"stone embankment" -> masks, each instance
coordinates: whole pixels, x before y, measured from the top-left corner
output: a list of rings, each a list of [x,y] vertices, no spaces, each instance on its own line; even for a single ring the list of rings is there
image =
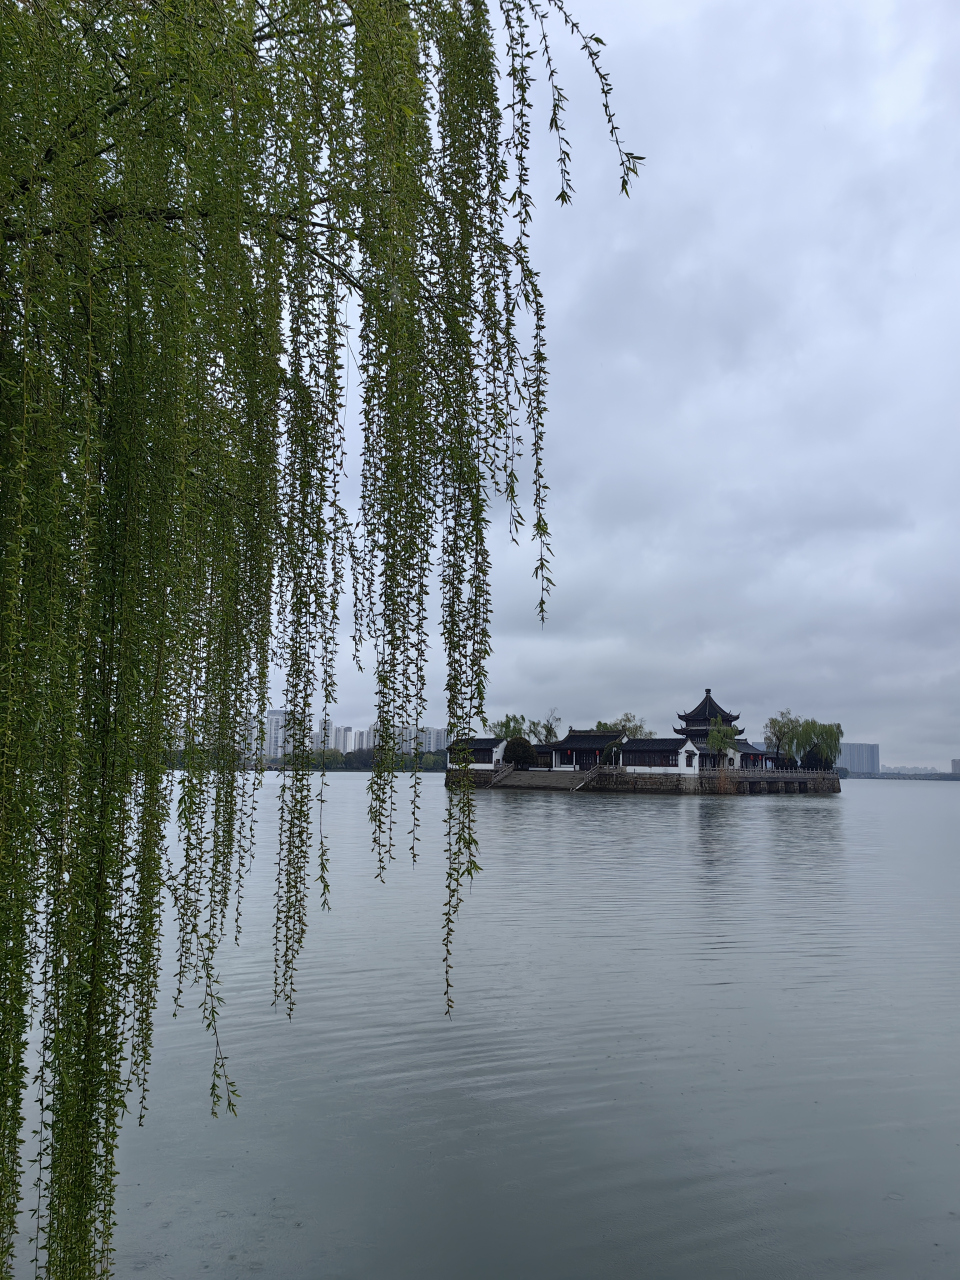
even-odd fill
[[[495,771],[474,770],[472,775],[476,789],[509,789],[644,794],[802,795],[839,793],[841,789],[838,773],[830,771],[794,770],[705,770],[689,774],[669,773],[635,773],[616,767],[599,767],[586,773],[569,770],[515,770],[508,766]],[[447,788],[460,785],[457,770],[448,770],[446,777]]]

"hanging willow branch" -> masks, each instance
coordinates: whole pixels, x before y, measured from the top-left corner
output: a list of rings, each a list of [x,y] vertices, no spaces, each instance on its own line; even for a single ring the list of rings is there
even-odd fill
[[[598,72],[609,124],[620,147],[594,37],[585,37],[560,0],[499,0],[500,35],[483,0],[94,0],[0,0],[0,388],[0,946],[0,1271],[10,1274],[22,1184],[20,1145],[31,1026],[39,1037],[39,1209],[34,1229],[38,1270],[75,1280],[109,1273],[117,1133],[131,1090],[145,1094],[157,984],[162,900],[169,893],[179,925],[179,994],[198,981],[206,1024],[217,1033],[216,947],[231,925],[250,856],[269,663],[285,669],[288,744],[276,870],[276,1000],[291,1008],[311,875],[327,900],[326,850],[310,870],[310,707],[332,703],[341,592],[352,573],[357,633],[376,653],[380,764],[370,787],[380,873],[392,855],[399,726],[423,720],[427,582],[439,580],[450,732],[464,735],[482,714],[490,636],[488,509],[492,492],[504,494],[514,533],[521,527],[517,467],[522,427],[533,452],[533,528],[542,593],[551,585],[541,452],[546,381],[541,294],[528,257],[530,70],[538,44],[546,54],[561,167],[561,199],[571,191],[560,91],[544,33],[551,10],[576,34]],[[355,537],[340,494],[344,455],[346,304],[357,318],[364,449],[361,512]],[[446,951],[464,879],[476,870],[472,799],[465,786],[451,800]],[[213,1099],[235,1095],[217,1039]],[[182,834],[175,857],[163,838],[172,809]],[[500,107],[497,40],[503,40],[506,108]],[[640,159],[619,149],[624,184]]]

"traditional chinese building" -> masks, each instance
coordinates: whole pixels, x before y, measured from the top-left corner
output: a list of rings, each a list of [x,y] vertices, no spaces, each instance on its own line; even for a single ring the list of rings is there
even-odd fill
[[[563,739],[550,744],[553,768],[558,769],[590,770],[600,764],[604,753],[610,744],[621,743],[625,738],[624,731],[615,731],[575,730],[571,727]]]
[[[605,752],[608,760],[631,772],[691,773],[722,768],[764,768],[767,754],[749,743],[736,722],[740,714],[728,712],[713,699],[711,689],[706,689],[704,698],[692,711],[678,714],[685,727],[674,729],[674,738],[627,739],[622,733],[570,730],[564,740],[552,744],[552,768],[557,769],[589,770],[604,761]],[[707,745],[712,723],[718,719],[734,731],[735,737],[724,756],[710,750]],[[613,743],[613,754],[608,750]]]
[[[502,764],[507,739],[499,737],[487,737],[483,738],[463,739],[449,743],[447,748],[448,768],[453,767],[461,752],[466,754],[472,768],[484,770],[493,770]]]
[[[713,699],[711,688],[706,688],[704,697],[691,712],[678,713],[678,718],[683,722],[684,728],[674,728],[673,732],[690,741],[697,748],[700,769],[727,767],[748,768],[763,768],[765,761],[765,752],[754,747],[744,736],[744,732],[736,723],[740,713],[732,713],[725,710]],[[724,762],[718,754],[709,750],[707,743],[711,729],[718,716],[722,724],[733,730],[736,735],[728,751]]]
[[[571,727],[564,738],[552,744],[537,744],[538,769],[590,771],[602,763],[614,764],[631,772],[691,774],[720,769],[762,769],[770,764],[764,751],[753,746],[736,723],[740,714],[727,711],[716,702],[709,687],[704,697],[691,712],[677,713],[684,727],[673,729],[675,737],[628,739],[624,731],[575,730]],[[467,749],[472,768],[494,772],[502,763],[507,740],[493,737],[471,739],[449,745],[450,766],[457,748]],[[718,717],[721,723],[733,730],[735,736],[724,756],[712,751],[707,746],[710,731]]]
[[[628,739],[623,742],[619,754],[619,765],[630,770],[647,770],[659,772],[671,772],[687,770],[696,771],[700,768],[701,752],[689,737],[667,739],[656,738],[644,739]]]

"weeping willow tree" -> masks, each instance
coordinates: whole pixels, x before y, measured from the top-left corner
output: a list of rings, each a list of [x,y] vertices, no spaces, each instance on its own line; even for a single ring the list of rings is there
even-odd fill
[[[521,528],[518,470],[522,431],[532,458],[531,531],[541,592],[550,587],[541,454],[546,378],[541,294],[527,254],[531,206],[527,168],[533,58],[545,67],[559,145],[561,201],[570,198],[569,155],[546,24],[551,15],[577,37],[595,70],[626,186],[639,158],[620,148],[597,46],[558,0],[433,0],[2,0],[0,347],[2,394],[0,638],[0,1079],[0,1231],[3,1274],[10,1274],[24,1185],[22,1119],[32,1083],[40,1106],[32,1247],[38,1272],[70,1280],[109,1274],[117,1136],[123,1112],[144,1102],[157,988],[163,902],[169,895],[177,922],[180,994],[197,981],[215,1041],[214,1103],[234,1101],[216,1036],[215,949],[233,927],[249,861],[270,663],[285,670],[288,750],[276,863],[276,1001],[291,1008],[310,883],[327,904],[327,850],[311,847],[310,716],[334,700],[336,644],[345,586],[352,582],[354,636],[374,657],[380,751],[369,800],[380,874],[393,854],[399,725],[422,722],[429,584],[435,583],[447,666],[447,716],[454,735],[482,716],[491,623],[486,532],[492,498],[504,498],[514,534]],[[471,796],[465,787],[450,798],[446,950],[465,878],[476,870]],[[342,498],[349,350],[363,439],[361,503],[356,520]],[[164,842],[172,811],[181,831],[176,851]]]

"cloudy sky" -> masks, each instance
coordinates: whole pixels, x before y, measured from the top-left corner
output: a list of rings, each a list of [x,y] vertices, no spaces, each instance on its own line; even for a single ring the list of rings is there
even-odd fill
[[[546,630],[536,620],[530,548],[513,548],[495,526],[495,623],[490,710],[539,717],[556,705],[566,728],[632,709],[665,734],[709,686],[756,739],[767,716],[781,708],[842,723],[848,740],[880,742],[883,762],[940,765],[960,755],[960,573],[958,569],[960,232],[960,7],[948,0],[577,0],[574,6],[604,39],[620,122],[630,147],[648,157],[630,200],[621,198],[596,96],[574,49],[557,32],[556,45],[569,95],[577,196],[571,209],[554,204],[557,184],[545,128],[537,147],[537,254],[548,304],[552,383],[548,457],[557,582]],[[368,682],[344,669],[336,722],[365,725],[373,713]],[[444,721],[438,653],[429,723]]]

